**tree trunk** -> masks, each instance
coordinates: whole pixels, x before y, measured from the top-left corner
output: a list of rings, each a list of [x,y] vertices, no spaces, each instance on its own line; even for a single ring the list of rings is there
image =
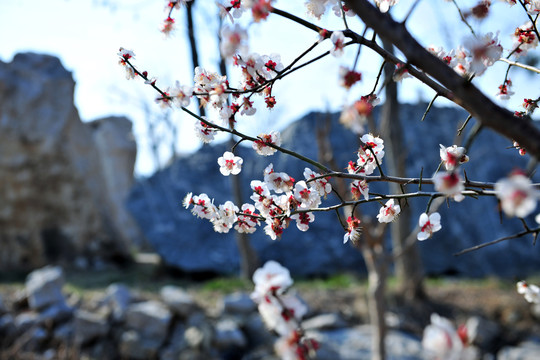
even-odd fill
[[[386,360],[385,340],[387,331],[385,319],[386,303],[386,298],[387,263],[388,257],[384,248],[384,231],[386,224],[374,223],[366,218],[364,229],[361,241],[355,244],[361,250],[368,272],[368,307],[370,319],[370,323],[372,327],[372,344],[371,348],[372,352],[372,360]]]
[[[380,253],[371,248],[363,248],[363,254],[368,270],[368,306],[370,317],[370,322],[372,326],[372,360],[382,360],[386,359],[386,351],[385,347],[386,329],[385,317],[386,303],[385,297],[386,289],[386,266],[384,253]]]
[[[407,245],[406,241],[411,231],[411,214],[410,207],[401,202],[401,212],[398,219],[391,223],[391,236],[394,254],[402,254],[395,257],[395,274],[400,285],[400,291],[407,301],[413,301],[425,298],[423,283],[424,274],[421,260],[416,243]],[[393,64],[386,64],[384,70],[386,86],[385,91],[386,100],[382,108],[380,127],[380,133],[385,142],[385,163],[387,172],[402,177],[406,177],[405,168],[406,155],[404,142],[402,137],[403,131],[399,116],[399,108],[397,84],[391,79],[395,68]],[[398,194],[402,192],[399,184],[389,183],[390,193]],[[383,46],[388,52],[393,53],[393,45],[383,40]]]

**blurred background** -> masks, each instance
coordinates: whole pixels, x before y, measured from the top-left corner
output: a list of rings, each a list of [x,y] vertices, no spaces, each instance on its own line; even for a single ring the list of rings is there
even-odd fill
[[[197,219],[180,205],[187,192],[206,193],[219,204],[232,198],[248,200],[249,181],[262,178],[262,171],[271,161],[276,169],[301,179],[305,164],[280,154],[261,160],[249,147],[239,146],[235,151],[244,158],[244,169],[235,182],[220,175],[215,160],[231,147],[228,136],[220,136],[214,144],[203,146],[193,132],[194,120],[178,109],[164,109],[155,103],[156,93],[139,79],[127,80],[116,55],[120,47],[135,51],[134,65],[150,74],[161,88],[193,82],[193,65],[186,8],[173,12],[176,28],[168,38],[159,31],[166,14],[167,1],[33,1],[0,1],[0,196],[0,277],[5,290],[0,306],[1,355],[9,357],[14,348],[38,352],[55,348],[48,358],[61,358],[56,347],[42,339],[55,339],[61,345],[75,333],[78,354],[68,346],[64,357],[115,358],[119,352],[126,358],[172,358],[186,351],[195,358],[240,358],[237,349],[254,348],[268,339],[243,338],[249,325],[260,330],[261,324],[243,323],[232,328],[236,338],[219,346],[215,330],[210,336],[203,329],[219,327],[200,318],[200,306],[215,309],[216,317],[236,311],[251,314],[248,279],[254,268],[270,259],[279,261],[305,282],[306,302],[313,302],[312,316],[333,310],[342,317],[329,327],[340,328],[367,320],[365,267],[361,252],[342,243],[343,230],[333,213],[321,214],[305,234],[290,226],[280,241],[271,241],[260,228],[251,238],[215,233],[210,223]],[[438,204],[444,228],[432,239],[416,246],[410,262],[418,279],[406,285],[396,267],[395,283],[389,287],[398,294],[393,326],[419,336],[431,310],[440,311],[466,322],[479,315],[468,327],[484,331],[475,344],[479,351],[494,354],[540,334],[535,322],[540,310],[528,307],[514,291],[514,280],[535,277],[540,269],[539,252],[531,236],[506,241],[466,255],[454,256],[460,250],[522,231],[522,222],[501,216],[495,198]],[[380,58],[367,48],[362,49],[357,67],[363,80],[348,92],[339,86],[339,65],[352,66],[358,49],[347,47],[342,58],[327,57],[277,82],[273,90],[278,105],[268,112],[260,100],[256,115],[240,119],[237,129],[254,136],[269,129],[282,130],[283,146],[343,171],[355,158],[359,138],[338,123],[341,109],[372,90],[381,64]],[[435,93],[414,79],[406,79],[396,85],[398,109],[391,127],[399,130],[404,177],[432,176],[440,162],[439,145],[466,144],[471,161],[463,166],[470,179],[495,182],[517,168],[531,168],[530,156],[519,156],[509,140],[480,127],[473,119],[460,136],[455,136],[468,114],[439,97],[423,123],[419,122]],[[455,49],[469,34],[452,1],[420,1],[407,21],[407,27],[422,45]],[[249,29],[249,51],[264,54],[278,53],[287,65],[318,39],[313,32],[272,14],[267,22],[251,23],[245,18],[236,21]],[[190,8],[200,66],[219,73],[219,13],[214,1],[196,0]],[[487,73],[473,82],[498,104],[519,112],[524,98],[538,97],[539,75],[513,67],[510,74],[516,94],[508,101],[496,97],[508,65],[498,61]],[[527,20],[522,9],[495,1],[486,20],[468,19],[477,33],[497,32],[506,51],[512,47],[511,33]],[[426,199],[412,199],[401,207],[409,212],[385,234],[384,243],[390,250],[397,240],[414,237],[418,216],[426,207]],[[14,346],[23,333],[44,327],[48,318],[57,329],[70,318],[71,336],[50,333],[29,335],[30,341]],[[126,323],[127,331],[111,335],[125,350],[96,349],[95,342],[110,335],[114,323]],[[277,0],[275,7],[305,17],[304,2]],[[391,13],[396,19],[404,19],[415,1],[401,0]],[[342,22],[329,10],[319,22],[328,29],[342,29]],[[128,310],[130,305],[149,298],[166,303],[166,312],[158,305]],[[377,133],[387,132],[379,105],[372,114]],[[379,205],[374,203],[363,208],[367,223],[378,213]],[[240,81],[238,70],[226,62],[231,85]],[[357,18],[349,18],[348,24],[360,34],[365,28]],[[139,325],[156,320],[155,333],[144,333]],[[519,61],[537,67],[537,51]],[[244,297],[220,300],[224,292],[241,291]],[[191,325],[202,333],[187,340],[185,332]],[[310,57],[331,49],[331,44],[322,43]],[[477,0],[458,2],[464,11],[477,4]],[[412,299],[426,308],[401,307],[400,298],[409,306]],[[32,309],[32,321],[16,317]],[[347,358],[330,349],[326,358]],[[376,193],[389,191],[386,184],[371,189]],[[43,311],[53,308],[58,312],[46,319]],[[216,286],[219,300],[209,301]],[[535,213],[524,220],[533,227]],[[349,184],[334,182],[334,187],[345,189]],[[69,296],[61,289],[67,277]],[[383,103],[388,100],[384,90],[380,92]],[[105,305],[105,315],[94,316]],[[489,303],[482,294],[498,299]],[[418,340],[413,347],[420,358]],[[199,112],[194,101],[189,109]],[[425,298],[437,299],[426,306]],[[206,286],[191,280],[206,280]]]

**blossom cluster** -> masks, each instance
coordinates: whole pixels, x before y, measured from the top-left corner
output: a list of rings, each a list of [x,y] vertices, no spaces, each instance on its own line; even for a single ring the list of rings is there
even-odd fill
[[[275,331],[279,338],[275,344],[275,350],[277,355],[284,359],[304,359],[311,358],[318,347],[318,343],[315,340],[306,338],[300,324],[302,318],[307,312],[307,307],[297,296],[288,291],[293,283],[289,270],[282,266],[277,261],[267,261],[263,267],[256,270],[253,275],[253,280],[255,288],[251,295],[251,297],[257,305],[262,318],[269,329]]]
[[[273,169],[273,164],[269,164],[264,171],[264,181],[253,180],[250,185],[253,193],[250,198],[255,204],[243,204],[240,210],[229,201],[216,207],[206,194],[194,196],[190,193],[184,198],[184,206],[188,208],[192,206],[191,211],[196,217],[208,219],[214,226],[214,230],[218,232],[227,232],[234,227],[238,232],[253,233],[262,220],[265,224],[264,232],[274,240],[278,239],[291,220],[295,220],[299,230],[307,232],[310,223],[316,218],[310,210],[318,208],[321,203],[321,198],[326,196],[332,191],[332,187],[327,178],[307,168],[303,172],[305,180],[296,181],[285,172],[278,172]],[[240,172],[242,159],[227,151],[218,161],[222,175],[236,174]]]
[[[341,0],[309,0],[305,2],[306,11],[309,16],[319,19],[324,15],[330,5],[333,11],[336,16],[341,17],[343,16],[343,13],[349,17],[355,16],[355,13],[345,5],[343,4]]]
[[[465,39],[464,43],[457,48],[453,49],[449,52],[444,51],[443,48],[434,46],[428,47],[428,50],[443,61],[461,75],[469,77],[470,75],[481,76],[487,68],[493,65],[496,61],[500,59],[504,48],[499,44],[498,35],[490,32],[480,36],[471,36]]]

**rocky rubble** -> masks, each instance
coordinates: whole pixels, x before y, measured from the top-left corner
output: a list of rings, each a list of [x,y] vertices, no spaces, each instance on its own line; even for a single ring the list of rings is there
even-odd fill
[[[120,284],[112,284],[104,292],[84,301],[74,294],[67,294],[63,288],[63,272],[61,268],[49,266],[32,272],[28,277],[23,291],[8,302],[0,294],[0,359],[109,359],[210,360],[214,359],[275,360],[272,348],[275,337],[268,332],[248,294],[234,293],[219,299],[215,308],[204,308],[183,288],[165,285],[154,299],[144,298]],[[317,359],[327,360],[346,359],[355,360],[370,359],[371,329],[369,325],[349,324],[340,313],[317,313],[310,311],[303,324],[308,335],[320,341]],[[501,347],[501,328],[496,324],[480,318],[470,318],[466,325],[474,330],[470,332],[472,345],[469,350],[479,358],[498,341],[497,360],[535,359],[540,350],[540,341],[531,338],[518,345]],[[419,335],[405,332],[395,323],[387,337],[388,359],[425,359]]]

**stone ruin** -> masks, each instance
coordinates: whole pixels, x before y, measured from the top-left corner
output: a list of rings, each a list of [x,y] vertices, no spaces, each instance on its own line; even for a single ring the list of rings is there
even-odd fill
[[[75,83],[71,75],[55,57],[30,53],[17,54],[10,63],[0,62],[0,185],[0,270],[29,270],[51,263],[76,264],[80,266],[90,266],[116,260],[130,260],[130,244],[141,236],[135,223],[124,207],[124,201],[133,183],[133,173],[136,154],[136,145],[131,133],[131,121],[122,117],[110,117],[87,123],[82,122],[73,101]]]

